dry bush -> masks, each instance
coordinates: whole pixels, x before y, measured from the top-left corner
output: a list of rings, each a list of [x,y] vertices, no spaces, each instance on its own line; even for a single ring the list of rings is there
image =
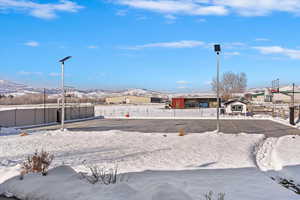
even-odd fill
[[[57,97],[52,97],[47,94],[44,96],[45,95],[41,93],[37,93],[35,94],[27,94],[19,96],[11,96],[13,95],[5,96],[1,96],[0,94],[0,104],[3,105],[15,105],[34,104],[40,104],[47,103],[45,104],[53,103],[57,103]],[[66,94],[66,103],[85,103],[104,104],[106,99],[102,98],[90,97],[91,98],[85,97],[81,98],[75,97],[70,97]]]
[[[42,94],[24,94],[26,95],[16,96],[9,96],[0,98],[0,104],[3,105],[16,105],[33,104],[41,104],[45,102],[46,103],[55,103],[58,101],[55,99],[49,99],[47,94],[45,100],[44,99],[44,95]]]
[[[42,173],[43,176],[46,176],[49,168],[54,158],[54,155],[42,150],[43,151],[39,152],[36,150],[37,151],[33,154],[35,155],[28,156],[22,164],[21,169],[22,167],[21,175],[21,179],[23,179],[24,175],[30,173]]]
[[[213,191],[208,191],[210,192],[204,195],[205,199],[206,200],[214,200],[214,195]],[[225,200],[225,193],[218,193],[217,198],[216,200]]]
[[[182,127],[179,131],[179,136],[185,136],[185,131]]]
[[[113,168],[108,169],[104,167],[102,167],[102,168],[95,165],[88,165],[90,166],[86,166],[86,167],[90,172],[91,175],[89,176],[85,174],[82,174],[83,176],[89,183],[94,184],[99,183],[107,185],[112,184],[116,184],[117,182],[118,168],[117,166]]]

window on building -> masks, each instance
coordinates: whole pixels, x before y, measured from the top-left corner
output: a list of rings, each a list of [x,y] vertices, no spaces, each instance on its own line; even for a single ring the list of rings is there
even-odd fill
[[[209,108],[209,103],[205,102],[201,102],[200,104],[199,102],[199,107],[204,108]]]
[[[232,105],[231,108],[232,111],[240,111],[240,113],[243,109],[243,105]]]

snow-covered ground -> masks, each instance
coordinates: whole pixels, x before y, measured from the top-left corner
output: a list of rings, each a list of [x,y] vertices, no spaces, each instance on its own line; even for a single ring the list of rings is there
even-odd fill
[[[287,170],[293,177],[299,167],[293,167],[294,171],[286,169],[292,165],[300,165],[300,136],[287,136],[277,139],[267,138],[258,134],[220,134],[212,132],[188,134],[182,137],[175,133],[147,133],[112,131],[99,132],[41,131],[32,133],[28,136],[22,137],[17,135],[5,136],[0,136],[0,188],[0,194],[16,195],[22,199],[89,199],[96,199],[123,200],[204,200],[204,194],[212,190],[216,192],[225,192],[225,200],[297,200],[299,196],[270,179],[264,171],[284,169],[275,173],[284,173],[286,177]],[[36,174],[27,175],[22,182],[17,177],[10,178],[19,174],[19,164],[26,155],[34,153],[36,149],[43,149],[51,152],[56,156],[52,167],[59,167],[50,171],[48,176],[44,177]],[[109,186],[98,184],[92,185],[80,177],[77,172],[88,172],[83,163],[104,166],[108,168],[118,165],[119,171],[125,179],[118,184]],[[294,179],[300,183],[300,176],[296,175]]]
[[[103,116],[106,118],[124,118],[128,113],[131,119],[132,118],[177,118],[181,117],[194,118],[208,117],[212,117],[216,116],[216,108],[187,109],[165,109],[165,104],[154,104],[134,105],[125,104],[123,105],[99,105],[95,107],[95,112],[96,116]]]
[[[131,105],[126,104],[122,105],[99,105],[95,106],[95,116],[103,116],[106,118],[123,119],[121,118],[142,119],[175,119],[173,118],[180,119],[215,119],[217,110],[214,108],[185,109],[165,109],[165,104],[153,104],[135,105]],[[253,117],[248,117],[244,115],[232,116],[224,115],[219,116],[223,119],[268,119],[272,117],[265,115],[257,115]],[[125,116],[129,114],[129,117]]]
[[[21,132],[21,130],[20,129],[10,128],[0,127],[0,136],[14,135],[22,133]]]

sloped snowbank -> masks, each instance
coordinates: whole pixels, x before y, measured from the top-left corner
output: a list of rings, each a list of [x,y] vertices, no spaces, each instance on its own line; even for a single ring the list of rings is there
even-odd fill
[[[296,135],[291,135],[289,136],[285,136],[278,139],[277,145],[276,147],[277,155],[280,159],[283,167],[284,166],[299,165],[300,163],[300,136]]]
[[[295,164],[300,164],[299,136],[288,136],[277,139],[268,139],[263,142],[265,136],[256,134],[220,134],[212,132],[195,134],[191,134],[181,137],[176,134],[127,132],[117,131],[93,132],[74,132],[70,131],[62,132],[58,130],[38,132],[25,137],[21,137],[13,135],[5,137],[5,140],[0,140],[0,187],[0,194],[15,195],[22,199],[58,199],[91,200],[100,198],[106,200],[202,200],[204,194],[211,190],[226,193],[226,200],[279,200],[286,199],[293,200],[300,199],[297,195],[277,184],[262,173],[256,166],[259,160],[263,169],[267,170],[274,169],[274,157],[281,166]],[[26,155],[33,153],[37,149],[42,149],[54,153],[55,157],[53,167],[59,167],[50,171],[47,177],[35,174],[26,175],[23,181],[14,176],[18,175],[18,165]],[[119,170],[129,180],[116,185],[92,185],[81,179],[77,172],[82,171],[87,173],[87,169],[83,166],[83,161],[96,165],[111,167],[118,163]],[[259,146],[256,159],[253,153],[256,146]],[[61,166],[62,163],[72,167]]]
[[[270,171],[272,170],[277,171],[282,170],[283,167],[287,166],[300,165],[300,136],[296,135],[288,135],[290,136],[285,136],[278,138],[268,138],[261,143],[258,147],[256,155],[256,161],[259,168],[263,171]]]
[[[28,175],[21,181],[17,176],[0,185],[0,194],[5,194],[8,196],[15,196],[21,199],[58,200],[64,199],[65,200],[127,200],[204,200],[204,194],[211,190],[217,192],[225,192],[225,199],[232,200],[281,200],[283,199],[296,200],[300,198],[296,195],[278,185],[270,179],[266,179],[257,169],[253,168],[231,169],[221,169],[177,171],[146,171],[138,173],[132,173],[126,174],[128,177],[128,181],[119,183],[114,185],[103,185],[99,184],[93,185],[88,183],[84,180],[72,169],[66,166],[61,166],[54,169],[50,170],[47,177],[35,174]]]
[[[14,135],[19,134],[20,134],[21,130],[20,129],[10,128],[0,127],[0,136]]]
[[[300,157],[299,159],[300,152],[299,148],[300,142],[300,137],[295,135],[290,135],[279,138],[269,138],[264,141],[260,144],[257,152],[256,159],[258,167],[268,175],[273,180],[284,187],[300,195]]]
[[[257,153],[256,154],[256,158],[257,166],[258,166],[260,170],[264,171],[273,170],[278,171],[282,169],[282,166],[277,155],[276,147],[278,139],[279,138],[268,138],[262,142],[258,147]]]

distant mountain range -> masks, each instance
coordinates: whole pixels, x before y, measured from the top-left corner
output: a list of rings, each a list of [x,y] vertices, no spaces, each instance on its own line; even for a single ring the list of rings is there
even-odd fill
[[[94,89],[82,90],[74,88],[66,88],[67,92],[77,97],[84,98],[101,98],[109,96],[116,96],[127,95],[142,96],[165,97],[167,94],[160,92],[150,90],[146,89],[136,89],[114,90],[106,90]],[[44,93],[44,88],[35,88],[27,85],[5,80],[0,80],[0,94],[8,95],[19,96],[27,94],[33,94]],[[50,97],[54,97],[54,98],[60,94],[61,90],[58,88],[46,88],[45,91]]]
[[[66,88],[67,92],[77,97],[82,98],[103,98],[111,96],[117,96],[130,95],[137,96],[160,97],[177,97],[181,96],[190,97],[194,97],[206,95],[214,95],[213,92],[200,92],[180,93],[162,92],[145,89],[136,89],[112,90],[92,89],[84,90],[73,88]],[[0,94],[8,95],[19,96],[27,94],[41,94],[44,92],[44,88],[37,88],[33,87],[23,84],[5,80],[0,80]],[[58,97],[61,92],[60,88],[46,88],[45,91],[49,96],[54,98]],[[266,88],[260,87],[262,88],[251,88],[246,92],[255,93],[264,92]],[[292,91],[292,85],[287,85],[279,87],[281,91]],[[295,91],[300,92],[300,86],[295,86]]]

